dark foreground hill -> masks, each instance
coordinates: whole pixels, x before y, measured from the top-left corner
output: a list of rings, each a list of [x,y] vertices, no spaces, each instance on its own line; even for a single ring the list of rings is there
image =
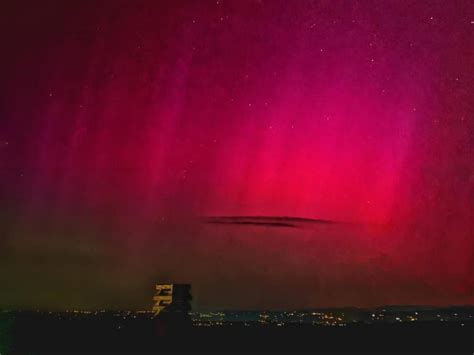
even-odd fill
[[[313,351],[348,352],[361,351],[365,352],[420,351],[453,353],[460,352],[472,354],[474,350],[474,321],[455,321],[443,322],[425,321],[394,323],[368,323],[362,322],[346,324],[342,326],[331,326],[304,324],[261,324],[257,322],[239,322],[201,326],[191,325],[174,328],[161,326],[148,315],[135,314],[126,316],[122,314],[104,313],[75,316],[59,313],[2,313],[0,327],[0,353],[4,355],[9,353],[94,352],[124,352],[131,353],[171,351],[214,351],[218,352],[235,351]]]

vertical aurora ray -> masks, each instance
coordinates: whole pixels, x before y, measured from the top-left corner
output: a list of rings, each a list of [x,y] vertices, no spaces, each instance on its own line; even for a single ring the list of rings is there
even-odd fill
[[[52,0],[42,7],[33,3],[26,9],[11,3],[3,12],[5,55],[0,61],[3,93],[0,108],[0,184],[3,262],[0,280],[12,287],[0,304],[29,303],[25,289],[13,287],[35,277],[67,295],[74,292],[53,265],[62,265],[72,278],[83,278],[85,270],[96,271],[89,284],[98,298],[44,299],[41,304],[61,306],[69,301],[87,307],[108,301],[118,287],[125,292],[117,307],[131,302],[139,308],[144,302],[140,292],[155,277],[176,277],[178,283],[191,281],[201,303],[251,307],[262,303],[255,294],[245,294],[242,299],[209,291],[218,280],[229,286],[237,281],[252,284],[255,290],[291,283],[295,288],[310,282],[315,292],[298,306],[335,304],[422,303],[473,303],[473,263],[473,96],[472,5],[461,1],[433,4],[418,2],[343,2],[227,1],[188,2],[109,1],[71,5]],[[212,215],[297,216],[355,223],[353,228],[284,230],[266,227],[200,225],[198,217]],[[267,302],[271,306],[293,307],[282,294]],[[76,266],[63,260],[69,253],[79,258]],[[127,270],[120,281],[114,270]]]

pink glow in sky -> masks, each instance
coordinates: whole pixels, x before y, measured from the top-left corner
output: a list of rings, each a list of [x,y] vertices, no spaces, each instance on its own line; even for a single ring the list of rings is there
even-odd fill
[[[78,293],[53,270],[62,263],[73,279],[92,272],[91,288],[98,294],[94,302],[84,294],[68,301],[45,298],[40,305],[74,304],[92,308],[103,302],[144,306],[146,284],[155,276],[193,281],[201,305],[229,307],[297,307],[399,303],[473,303],[473,220],[474,182],[473,67],[473,7],[468,2],[376,1],[219,1],[111,1],[78,5],[55,2],[23,8],[13,4],[2,16],[10,34],[2,34],[7,54],[0,62],[3,93],[0,109],[0,174],[5,253],[4,263],[13,271],[0,275],[1,280],[22,283],[33,278],[35,265],[20,267],[13,261],[31,254],[48,255],[41,282],[58,286],[65,295]],[[351,227],[331,227],[289,230],[267,227],[201,225],[196,218],[221,215],[294,216],[353,223]],[[238,297],[213,291],[217,284],[250,283],[256,291]],[[308,297],[289,304],[282,285],[313,285]],[[20,287],[0,299],[5,304],[33,302]],[[97,267],[83,260],[73,267],[58,256],[66,252],[95,260]],[[105,296],[121,286],[124,299],[112,301]],[[115,280],[115,270],[129,270],[121,284]],[[275,290],[280,296],[261,298],[265,289]]]

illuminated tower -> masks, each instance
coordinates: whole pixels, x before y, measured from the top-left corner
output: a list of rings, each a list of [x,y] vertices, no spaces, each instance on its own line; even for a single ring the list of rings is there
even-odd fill
[[[191,320],[189,314],[191,307],[190,301],[193,299],[190,292],[191,288],[191,284],[157,284],[154,299],[155,303],[153,309],[154,316],[159,323],[161,330],[173,328],[181,328],[191,324]]]
[[[162,311],[172,303],[173,299],[173,284],[156,284],[156,293],[153,299],[155,302],[153,309],[154,316],[158,316]]]

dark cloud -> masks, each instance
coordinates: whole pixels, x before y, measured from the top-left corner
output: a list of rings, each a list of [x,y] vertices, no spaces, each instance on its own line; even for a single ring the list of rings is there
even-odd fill
[[[249,225],[275,227],[285,227],[302,228],[317,224],[326,224],[330,225],[335,224],[344,224],[346,223],[329,220],[304,218],[300,217],[276,216],[210,216],[202,219],[203,223],[238,225]]]

